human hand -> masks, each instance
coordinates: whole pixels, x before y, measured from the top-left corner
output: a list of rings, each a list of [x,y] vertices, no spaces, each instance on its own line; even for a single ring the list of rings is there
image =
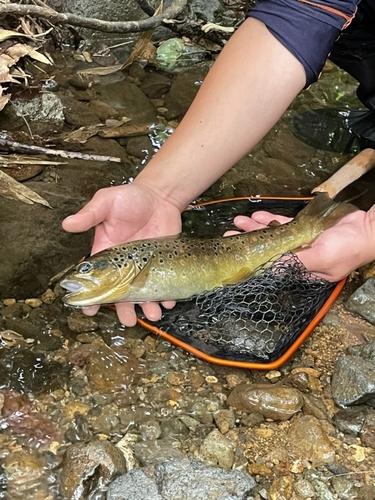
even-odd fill
[[[181,230],[181,217],[180,210],[172,203],[166,200],[159,194],[144,185],[135,182],[131,184],[102,189],[97,192],[92,199],[77,213],[66,218],[62,224],[65,230],[71,232],[83,232],[95,226],[95,234],[92,249],[92,255],[106,248],[128,241],[178,234]],[[116,304],[116,311],[121,322],[126,326],[133,326],[137,323],[134,305],[127,302]],[[141,305],[144,313],[149,320],[156,321],[161,318],[161,309],[159,303],[149,302]],[[101,306],[84,307],[84,313],[88,315],[95,315]],[[165,307],[170,309],[176,303],[169,301],[161,303]]]
[[[313,242],[306,246],[305,250],[300,251],[296,254],[308,271],[331,282],[336,282],[344,278],[357,268],[375,259],[375,251],[374,244],[375,238],[374,229],[368,213],[359,210],[346,216],[334,226],[326,230]],[[254,213],[252,217],[238,216],[233,221],[239,229],[247,232],[264,228],[273,220],[283,224],[292,220],[291,218],[275,215],[268,212],[260,211]],[[235,231],[229,231],[226,235],[235,234]]]

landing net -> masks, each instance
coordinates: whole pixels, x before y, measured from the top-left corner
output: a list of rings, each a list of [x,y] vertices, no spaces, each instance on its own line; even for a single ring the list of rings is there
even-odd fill
[[[178,302],[174,309],[164,311],[161,321],[152,324],[169,335],[207,355],[226,360],[267,363],[277,360],[288,350],[312,321],[335,289],[336,285],[318,277],[307,271],[296,255],[289,253],[278,257],[258,268],[250,278],[240,284],[222,287],[209,292],[205,292],[189,300]],[[255,199],[231,200],[199,207],[184,214],[184,232],[192,235],[209,237],[223,234],[225,230],[233,228],[233,217],[239,213],[249,215],[257,210],[267,210],[284,215],[296,215],[306,204],[305,200]]]
[[[240,284],[218,288],[210,292],[203,293],[188,301],[178,303],[173,310],[165,311],[162,320],[156,324],[159,328],[205,353],[219,358],[259,362],[270,362],[280,357],[304,330],[316,315],[333,290],[335,285],[325,280],[320,279],[309,273],[294,254],[287,253],[280,259],[260,267],[251,278]]]

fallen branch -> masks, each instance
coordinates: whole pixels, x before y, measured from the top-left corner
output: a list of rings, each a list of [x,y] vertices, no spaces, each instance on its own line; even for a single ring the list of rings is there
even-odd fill
[[[43,154],[55,156],[60,156],[64,158],[73,159],[77,159],[97,161],[104,161],[121,162],[121,159],[117,157],[83,154],[78,152],[74,152],[62,150],[57,150],[36,146],[32,146],[13,141],[6,138],[7,136],[5,132],[0,132],[0,146],[6,146],[10,150],[16,152],[22,153],[24,152],[32,154]]]
[[[135,21],[115,22],[105,21],[93,18],[88,18],[74,14],[68,13],[59,13],[51,8],[45,8],[38,5],[27,5],[11,3],[9,4],[0,4],[0,17],[9,14],[17,16],[23,16],[27,15],[39,18],[47,19],[50,23],[76,26],[109,33],[127,33],[147,31],[161,25],[164,21],[174,19],[184,9],[187,4],[187,0],[174,0],[173,4],[162,13],[144,20]]]

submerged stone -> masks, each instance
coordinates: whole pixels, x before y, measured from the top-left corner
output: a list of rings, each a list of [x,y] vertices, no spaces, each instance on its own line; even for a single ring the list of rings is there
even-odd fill
[[[246,473],[238,470],[224,471],[220,469],[207,466],[196,460],[185,458],[159,463],[153,468],[144,468],[134,469],[125,475],[117,479],[110,485],[107,495],[108,500],[154,500],[208,500],[246,500],[257,483]]]
[[[92,441],[88,443],[79,443],[70,446],[65,453],[61,475],[61,488],[66,498],[74,500],[84,500],[88,494],[99,491],[117,477],[126,471],[126,465],[125,460],[119,448],[107,441]]]
[[[196,45],[186,44],[179,38],[172,38],[165,41],[157,48],[154,62],[157,69],[168,72],[172,72],[180,68],[184,68],[203,61],[205,59],[207,52],[203,47]]]
[[[228,403],[232,406],[239,410],[245,411],[249,411],[260,413],[266,418],[270,418],[274,420],[288,420],[303,407],[303,398],[302,393],[298,390],[293,388],[273,385],[251,384],[241,384],[233,389],[228,398]]]
[[[62,387],[67,381],[70,366],[64,366],[60,363],[49,359],[42,354],[38,354],[21,347],[16,346],[10,349],[0,349],[0,388],[11,389],[21,392],[28,393],[32,392],[38,394],[53,391]]]
[[[218,466],[224,469],[231,469],[234,462],[234,457],[235,447],[234,443],[220,433],[219,429],[215,429],[207,435],[202,444],[200,450],[200,456],[204,461],[216,466]]]

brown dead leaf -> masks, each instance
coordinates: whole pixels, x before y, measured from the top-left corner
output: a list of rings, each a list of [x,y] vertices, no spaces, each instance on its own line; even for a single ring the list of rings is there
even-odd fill
[[[13,178],[0,170],[0,195],[4,197],[9,199],[13,199],[21,201],[27,204],[35,204],[33,203],[41,204],[47,207],[52,209],[48,202],[34,191],[13,179]]]
[[[26,55],[30,52],[30,48],[26,45],[18,43],[16,43],[7,49],[5,52],[6,53],[1,56],[3,59],[5,55],[9,56],[11,61],[12,61],[12,64],[8,63],[8,67],[9,67],[14,64],[18,62],[20,58],[24,57]]]

